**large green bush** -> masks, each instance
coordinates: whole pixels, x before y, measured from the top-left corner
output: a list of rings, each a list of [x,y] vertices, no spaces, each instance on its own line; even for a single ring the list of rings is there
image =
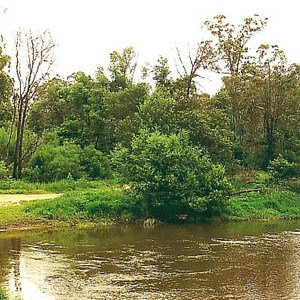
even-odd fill
[[[190,146],[188,137],[185,133],[166,135],[157,132],[153,133],[142,131],[139,135],[134,138],[130,148],[120,148],[115,151],[113,155],[113,161],[119,171],[137,194],[140,194],[145,201],[149,214],[160,219],[173,220],[179,216],[184,214],[189,216],[200,211],[210,215],[218,214],[223,207],[230,192],[231,186],[225,177],[225,172],[223,166],[213,164],[210,160],[199,148]]]
[[[101,179],[109,177],[110,173],[110,163],[108,158],[100,151],[96,149],[92,146],[88,146],[83,149],[83,154],[81,160],[81,164],[85,173],[88,177],[92,179],[101,178]]]
[[[49,182],[64,179],[71,177],[75,179],[78,179],[83,176],[83,169],[80,163],[82,154],[82,149],[77,145],[69,143],[65,143],[63,146],[59,146],[51,144],[45,144],[35,153],[30,162],[29,167],[26,172],[27,178],[33,181],[44,182]]]
[[[78,145],[71,143],[65,143],[61,146],[55,139],[46,143],[34,154],[29,163],[29,165],[25,173],[27,179],[37,182],[51,182],[68,178],[71,179],[78,179],[84,177],[93,179],[106,178],[110,176],[110,163],[108,158],[103,153],[92,146],[88,146],[83,149]]]

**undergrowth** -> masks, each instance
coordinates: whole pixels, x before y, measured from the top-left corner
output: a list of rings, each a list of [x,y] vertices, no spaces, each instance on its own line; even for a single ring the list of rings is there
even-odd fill
[[[265,195],[258,194],[254,194],[248,195],[241,197],[233,197],[229,200],[228,205],[224,219],[233,221],[242,220],[261,220],[284,219],[300,219],[300,196],[296,193],[289,191],[276,191],[268,191]]]
[[[66,194],[59,198],[51,200],[47,200],[37,201],[26,204],[25,211],[33,214],[42,217],[52,220],[72,221],[104,219],[119,220],[127,222],[131,222],[142,217],[144,213],[143,202],[136,198],[134,198],[120,190],[113,190],[111,191],[99,191],[77,192],[73,192]]]
[[[8,297],[7,296],[1,287],[0,288],[0,300],[8,300]]]

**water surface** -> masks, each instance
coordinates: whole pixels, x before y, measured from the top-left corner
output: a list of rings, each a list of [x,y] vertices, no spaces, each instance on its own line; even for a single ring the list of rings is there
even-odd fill
[[[71,230],[60,232],[30,233],[15,235],[0,234],[0,282],[9,293],[12,299],[111,299],[273,299],[300,299],[300,222],[279,222],[275,223],[233,223],[196,225],[163,225],[153,228],[144,228],[140,226],[132,226],[102,230]]]

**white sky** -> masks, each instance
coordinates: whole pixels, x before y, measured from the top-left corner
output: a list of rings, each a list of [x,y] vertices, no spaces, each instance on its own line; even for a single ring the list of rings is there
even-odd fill
[[[81,70],[93,76],[97,67],[102,65],[107,66],[110,52],[114,50],[120,51],[125,47],[132,46],[138,52],[140,67],[146,60],[153,64],[160,55],[167,56],[172,64],[176,56],[175,47],[184,48],[188,44],[193,45],[203,37],[200,27],[205,20],[211,20],[216,14],[224,14],[229,21],[240,25],[245,17],[250,17],[254,14],[269,18],[268,27],[260,35],[259,40],[264,43],[277,44],[285,51],[289,61],[300,63],[300,52],[297,48],[300,24],[298,1],[294,0],[201,0],[63,0],[0,0],[0,7],[7,8],[5,14],[0,13],[0,33],[3,34],[8,45],[18,28],[37,30],[49,29],[58,45],[56,52],[56,68],[55,73],[65,77],[76,71]],[[211,93],[218,84],[207,82],[206,91]]]

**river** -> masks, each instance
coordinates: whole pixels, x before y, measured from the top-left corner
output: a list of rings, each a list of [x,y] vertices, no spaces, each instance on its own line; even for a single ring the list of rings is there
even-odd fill
[[[98,230],[71,230],[54,232],[11,234],[0,233],[0,282],[12,299],[36,300],[69,299],[170,299],[174,300],[191,299],[300,299],[300,222],[253,223],[252,222],[196,225],[161,225],[154,228],[145,228],[138,226]]]

